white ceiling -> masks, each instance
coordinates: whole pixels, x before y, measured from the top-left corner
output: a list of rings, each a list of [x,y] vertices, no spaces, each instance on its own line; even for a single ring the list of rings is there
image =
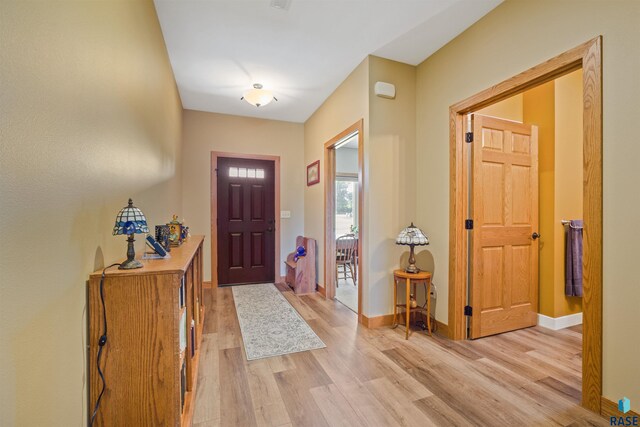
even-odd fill
[[[288,11],[270,7],[270,0],[155,0],[155,5],[184,108],[221,113],[297,122],[304,122],[366,56],[370,54],[414,65],[418,64],[503,1],[498,0],[291,0]],[[259,108],[240,100],[243,92],[251,88],[253,83],[260,83],[274,92],[279,101]]]

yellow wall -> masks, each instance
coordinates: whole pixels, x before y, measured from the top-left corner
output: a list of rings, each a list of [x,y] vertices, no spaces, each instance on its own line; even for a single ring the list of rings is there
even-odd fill
[[[116,215],[131,196],[152,224],[168,221],[172,212],[181,213],[180,155],[181,106],[153,3],[149,1],[63,1],[49,2],[1,1],[0,6],[0,121],[0,215],[3,225],[0,253],[0,426],[86,426],[87,363],[95,363],[95,354],[86,359],[86,282],[90,272],[124,258],[126,250],[125,238],[110,235]],[[136,247],[139,252],[144,245],[139,237]]]
[[[539,229],[540,237],[539,272],[539,313],[554,318],[582,312],[581,298],[564,296],[564,254],[565,246],[564,227],[559,220],[568,218],[573,219],[582,218],[582,71],[578,70],[570,74],[476,111],[480,114],[532,124],[538,126],[539,168]],[[556,137],[563,142],[556,146]]]
[[[306,182],[306,173],[303,154],[304,146],[304,138],[303,124],[297,123],[251,118],[189,110],[183,110],[183,210],[186,223],[190,226],[191,233],[206,235],[204,266],[205,281],[211,279],[210,201],[210,183],[211,151],[280,156],[280,178],[281,210],[291,211],[291,218],[281,220],[280,228],[281,248],[281,261],[286,260],[286,255],[294,250],[296,235],[303,235],[304,219],[304,201],[302,196]],[[282,276],[282,270],[275,271]]]
[[[564,295],[565,269],[565,227],[561,224],[561,219],[582,219],[582,149],[582,71],[579,70],[524,93],[524,122],[538,125],[539,129],[540,223],[541,244],[540,255],[540,313],[555,318],[582,312],[582,298],[568,297]]]
[[[526,123],[538,126],[539,166],[539,229],[540,237],[539,280],[539,313],[554,318],[582,312],[581,298],[564,296],[564,261],[565,247],[564,226],[560,223],[561,219],[582,219],[582,71],[578,70],[570,74],[499,102],[477,111],[477,113]],[[563,142],[556,146],[556,137]]]
[[[603,34],[603,111],[603,179],[604,185],[603,210],[604,254],[603,258],[604,362],[603,380],[604,396],[614,401],[624,395],[630,398],[633,410],[640,411],[640,370],[633,369],[640,357],[640,337],[635,327],[640,321],[637,303],[640,299],[640,289],[634,278],[640,229],[624,226],[634,222],[640,203],[633,195],[640,173],[635,164],[640,155],[640,145],[636,144],[633,124],[638,114],[637,100],[640,96],[640,89],[635,75],[640,66],[637,42],[637,23],[640,16],[640,2],[633,0],[608,1],[542,0],[534,2],[507,0],[420,65],[417,71],[417,155],[419,183],[417,213],[418,221],[432,229],[430,250],[433,254],[439,276],[438,320],[448,322],[448,291],[449,169],[448,110],[449,106],[599,35]]]
[[[582,70],[555,79],[555,183],[554,238],[555,245],[554,262],[554,317],[582,312],[582,298],[576,297],[566,297],[564,293],[565,273],[565,228],[561,223],[561,219],[583,219],[583,150],[582,113],[583,95]]]
[[[539,232],[540,236],[539,267],[539,312],[544,315],[555,318],[555,276],[554,272],[556,260],[554,256],[556,246],[555,235],[555,161],[555,115],[554,82],[552,81],[527,91],[523,93],[523,100],[524,122],[538,126],[539,194]],[[562,269],[565,264],[561,264]]]
[[[504,100],[486,107],[476,112],[478,114],[500,118],[514,121],[523,122],[523,94],[518,94]]]

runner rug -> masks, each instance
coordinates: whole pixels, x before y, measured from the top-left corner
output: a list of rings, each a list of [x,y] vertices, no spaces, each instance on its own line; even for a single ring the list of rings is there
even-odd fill
[[[273,284],[257,284],[255,285],[242,285],[234,286],[232,290],[246,355],[248,360],[252,360],[305,351],[327,347],[300,315]]]

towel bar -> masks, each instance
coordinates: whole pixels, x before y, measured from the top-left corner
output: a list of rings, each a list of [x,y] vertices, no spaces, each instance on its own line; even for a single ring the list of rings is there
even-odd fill
[[[561,220],[562,225],[568,225],[572,228],[577,229],[581,229],[584,227],[575,227],[571,226],[571,221],[569,220]]]

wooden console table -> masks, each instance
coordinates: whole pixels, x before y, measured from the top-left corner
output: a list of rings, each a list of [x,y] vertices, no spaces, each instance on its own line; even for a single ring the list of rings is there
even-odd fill
[[[108,339],[102,353],[101,366],[106,378],[106,387],[95,421],[95,426],[191,426],[194,409],[198,367],[205,312],[203,289],[203,236],[191,236],[181,246],[170,249],[171,259],[142,259],[143,268],[128,270],[120,270],[114,267],[106,272],[103,289],[108,327]],[[90,275],[89,288],[89,369],[90,385],[89,412],[93,409],[102,387],[96,366],[99,339],[104,329],[100,289],[101,269]]]
[[[406,334],[405,339],[409,338],[411,311],[426,312],[428,334],[431,335],[431,323],[430,318],[431,300],[430,296],[431,280],[431,273],[424,271],[416,273],[408,273],[401,269],[394,270],[394,281],[393,285],[394,293],[393,329],[398,326],[397,319],[398,307],[405,309],[405,320]],[[426,283],[427,289],[426,294],[427,304],[426,308],[419,306],[411,309],[410,300],[411,290],[413,286],[415,296],[415,287],[416,283],[422,283]],[[402,281],[406,284],[406,304],[398,304],[397,297],[397,284]]]

